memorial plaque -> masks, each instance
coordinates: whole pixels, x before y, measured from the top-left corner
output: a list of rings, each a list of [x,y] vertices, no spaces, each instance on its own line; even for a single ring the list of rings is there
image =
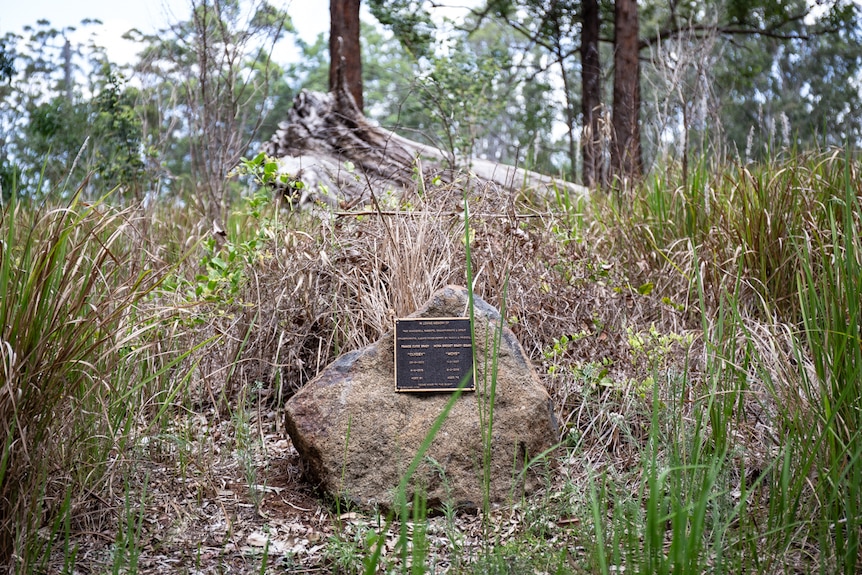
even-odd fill
[[[474,390],[474,383],[472,343],[469,318],[406,318],[395,320],[395,369],[396,391],[425,392],[453,391],[458,389],[463,378],[468,376],[463,390]]]

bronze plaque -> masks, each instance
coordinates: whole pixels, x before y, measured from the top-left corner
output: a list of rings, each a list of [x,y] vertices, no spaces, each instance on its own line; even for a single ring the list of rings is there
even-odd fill
[[[463,390],[474,390],[474,368],[469,318],[407,318],[395,320],[395,369],[396,391],[427,392],[452,391],[457,390],[463,378],[468,376]]]

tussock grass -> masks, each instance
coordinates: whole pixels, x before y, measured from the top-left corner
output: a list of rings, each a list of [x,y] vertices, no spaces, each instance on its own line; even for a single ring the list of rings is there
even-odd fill
[[[618,252],[637,282],[655,281],[656,289],[671,301],[686,302],[686,311],[701,318],[705,357],[701,377],[688,370],[682,388],[665,395],[657,388],[649,446],[642,458],[645,473],[634,501],[624,488],[607,497],[628,511],[610,521],[594,511],[595,528],[605,531],[603,541],[622,542],[623,554],[610,555],[613,546],[598,545],[599,565],[635,567],[638,572],[778,572],[819,569],[831,572],[856,573],[860,560],[859,435],[857,426],[860,354],[860,197],[862,193],[858,162],[842,151],[777,159],[768,164],[698,172],[689,188],[673,187],[663,176],[652,179],[623,204],[610,197],[593,205],[607,246],[630,246]],[[684,397],[670,412],[676,433],[656,442],[665,398]]]
[[[475,293],[499,308],[504,302],[510,325],[532,357],[541,357],[558,337],[577,335],[553,362],[569,364],[575,356],[595,364],[609,359],[611,374],[622,380],[624,371],[637,367],[643,379],[649,375],[648,361],[632,356],[625,341],[627,326],[663,323],[681,331],[686,321],[680,312],[651,298],[642,297],[626,280],[622,268],[590,249],[583,239],[572,239],[577,230],[564,229],[560,215],[529,198],[520,198],[491,185],[466,192],[471,208],[470,233],[466,235],[463,208],[464,187],[458,185],[424,186],[422,195],[388,199],[357,208],[356,214],[288,213],[273,210],[257,218],[244,218],[229,225],[226,252],[258,233],[262,239],[244,269],[245,286],[233,305],[214,304],[225,313],[201,314],[209,323],[202,333],[224,333],[232,344],[210,349],[201,362],[203,376],[216,391],[227,388],[229,397],[242,382],[258,381],[284,400],[339,354],[370,344],[391,328],[393,319],[411,313],[436,290],[450,283],[466,284],[465,247],[469,236]]]
[[[171,389],[164,380],[158,381],[166,362],[155,347],[158,330],[168,327],[161,316],[147,311],[147,298],[153,295],[165,272],[152,268],[140,248],[135,209],[116,209],[103,202],[87,205],[76,198],[60,207],[35,206],[16,200],[4,207],[0,224],[0,445],[0,540],[1,562],[25,573],[45,559],[52,542],[36,535],[44,523],[90,501],[89,495],[103,490],[114,480],[141,408],[148,400]],[[90,520],[99,521],[98,515],[89,514]]]
[[[644,281],[655,282],[657,290],[673,301],[697,309],[697,301],[693,286],[698,273],[702,274],[708,314],[715,314],[723,293],[739,293],[738,304],[768,319],[775,316],[792,323],[801,317],[796,278],[804,270],[806,251],[798,249],[802,240],[809,247],[820,251],[830,234],[829,209],[836,210],[845,199],[845,184],[860,194],[859,166],[841,150],[777,158],[766,163],[708,167],[702,162],[686,187],[678,184],[672,167],[658,172],[626,198],[612,196],[593,205],[596,221],[605,232],[599,235],[606,249],[622,258],[628,270]],[[821,255],[815,251],[810,262],[823,261]],[[858,227],[859,217],[857,213],[850,221]],[[841,230],[845,221],[839,214],[837,221]],[[695,261],[694,250],[701,256]]]

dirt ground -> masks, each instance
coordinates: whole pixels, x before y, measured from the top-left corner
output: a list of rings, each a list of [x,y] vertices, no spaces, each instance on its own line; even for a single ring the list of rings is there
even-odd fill
[[[368,547],[368,534],[383,531],[387,518],[381,514],[341,508],[339,504],[319,495],[302,476],[300,459],[291,442],[281,430],[280,412],[273,410],[249,414],[245,422],[221,418],[212,410],[205,414],[193,414],[156,436],[141,438],[135,475],[116,483],[123,486],[108,495],[91,493],[74,511],[69,541],[57,541],[48,572],[64,572],[65,542],[75,555],[73,574],[140,572],[157,574],[300,573],[357,572]],[[426,535],[429,547],[426,563],[439,573],[452,572],[453,560],[462,568],[478,557],[489,532],[497,545],[503,545],[517,536],[525,526],[526,511],[524,502],[509,508],[493,510],[485,528],[479,515],[472,513],[437,514],[430,517]],[[564,517],[549,527],[548,548],[577,550],[568,530],[576,521]],[[399,561],[393,555],[400,526],[396,521],[387,532],[382,562],[391,566]]]

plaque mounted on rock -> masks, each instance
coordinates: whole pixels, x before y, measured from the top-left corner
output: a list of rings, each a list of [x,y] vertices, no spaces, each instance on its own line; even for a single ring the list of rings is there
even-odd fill
[[[452,504],[460,508],[475,509],[485,502],[505,506],[548,485],[545,463],[531,468],[532,459],[558,443],[560,434],[550,396],[513,332],[503,325],[500,312],[477,295],[473,297],[475,392],[464,394],[452,404],[435,440],[427,446],[428,433],[451,400],[450,393],[398,392],[392,382],[395,377],[395,329],[391,329],[370,345],[341,355],[302,388],[285,405],[285,428],[302,461],[304,476],[319,490],[364,509],[397,509],[396,495],[408,461],[412,461],[421,450],[427,449],[410,482],[410,493],[420,488],[426,496],[429,509]],[[470,293],[464,286],[447,286],[437,291],[409,317],[437,321],[441,318],[459,317],[469,305]],[[481,390],[486,377],[496,377],[493,437],[489,451],[480,429],[478,414],[489,399]],[[489,476],[477,471],[477,464],[490,454]],[[500,333],[500,338],[482,336]],[[466,332],[461,343],[470,341]]]
[[[475,387],[473,352],[469,318],[405,318],[395,320],[395,372],[396,392],[437,392],[458,390],[466,376],[462,390],[473,391]]]

